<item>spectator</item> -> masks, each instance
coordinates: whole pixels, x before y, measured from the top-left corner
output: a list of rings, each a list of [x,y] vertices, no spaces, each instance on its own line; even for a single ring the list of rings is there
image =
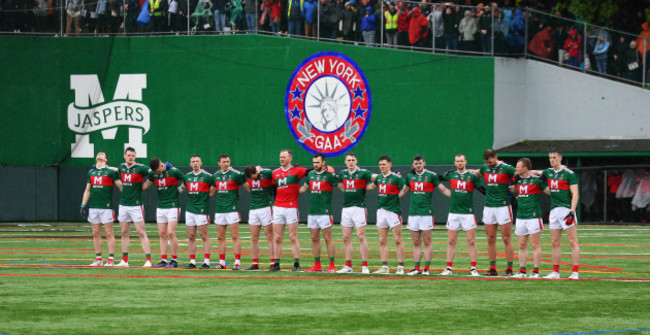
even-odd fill
[[[445,7],[442,17],[443,21],[445,45],[447,50],[458,50],[458,27],[456,23],[456,16],[454,12],[451,7]]]
[[[316,37],[315,20],[316,13],[318,5],[316,0],[309,0],[304,3],[302,9],[302,13],[304,20],[304,24],[305,36]]]
[[[535,35],[528,45],[528,50],[532,53],[540,57],[545,59],[552,60],[554,55],[554,48],[551,35],[551,30],[552,30],[550,26],[547,26],[535,34]]]
[[[126,18],[125,25],[125,29],[127,33],[136,33],[136,22],[140,9],[139,5],[137,0],[126,0],[125,6]],[[71,1],[73,0],[66,0]]]
[[[640,33],[640,35],[636,40],[637,47],[640,53],[643,55],[648,51],[650,50],[650,23],[648,22],[643,22],[645,23],[641,24],[642,30]]]
[[[231,0],[229,12],[230,16],[230,26],[233,31],[238,31],[243,29],[243,18],[242,13],[243,11],[242,0]]]
[[[82,7],[82,0],[66,0],[66,11],[67,15],[66,28],[66,35],[69,35],[71,32],[71,26],[74,20],[74,26],[75,32],[77,35],[81,32],[80,25],[80,18]]]
[[[304,0],[289,0],[288,3],[289,3],[287,13],[288,17],[288,35],[301,36],[302,16],[303,4]]]
[[[162,32],[162,27],[163,9],[161,5],[162,0],[149,0],[149,9],[151,20],[152,28],[151,32]]]
[[[625,76],[626,70],[625,72],[626,67],[623,61],[623,56],[628,48],[628,44],[626,40],[625,36],[621,35],[615,45],[614,50],[613,56],[614,64],[614,68],[616,75],[622,78]]]
[[[504,14],[502,10],[496,12],[494,24],[494,43],[495,53],[505,53],[508,51],[506,39],[508,35],[509,31],[509,26],[508,22],[504,18]]]
[[[461,19],[458,29],[461,37],[460,46],[460,50],[471,51],[475,51],[475,36],[477,29],[476,19],[472,18],[471,12],[468,10],[466,10],[463,19]]]
[[[410,12],[407,10],[405,5],[402,2],[399,6],[397,26],[398,38],[398,44],[401,46],[409,46],[409,28],[411,17]]]
[[[445,32],[445,25],[443,19],[443,9],[441,5],[437,5],[434,10],[428,15],[428,19],[432,28],[434,37],[435,38],[434,42],[435,44],[433,48],[441,49],[445,47],[445,38],[444,40]]]
[[[215,31],[218,33],[222,33],[225,27],[226,23],[226,0],[212,0],[212,6],[215,23]]]
[[[246,0],[242,1],[242,3],[244,5],[244,9],[246,21],[246,28],[248,31],[248,33],[254,33],[256,29],[256,0]]]
[[[577,29],[573,29],[569,32],[569,36],[565,42],[563,49],[565,49],[569,56],[568,63],[569,66],[578,67],[579,65],[579,60],[581,49],[580,39],[578,39],[578,34],[576,30]]]
[[[108,0],[97,0],[96,12],[97,16],[97,34],[106,34],[108,31],[108,15],[110,15],[110,5]]]
[[[38,32],[45,32],[47,29],[47,16],[48,8],[46,0],[36,0],[33,9],[33,13],[35,17],[36,25],[35,30]]]
[[[200,30],[204,29],[205,24],[209,24],[208,18],[213,14],[211,7],[211,2],[208,0],[199,0],[195,7],[194,12],[190,15],[191,19],[194,19],[194,25],[192,29],[193,31]]]
[[[507,38],[511,53],[518,53],[523,52],[523,47],[525,43],[525,24],[522,10],[516,9],[514,13],[514,16],[510,22],[509,36]]]
[[[167,20],[167,24],[169,28],[169,31],[176,32],[183,30],[181,25],[179,25],[179,20],[182,20],[179,13],[180,9],[180,0],[169,0],[168,5],[167,16],[166,14]]]
[[[635,40],[629,42],[629,47],[623,55],[623,64],[625,67],[626,79],[634,81],[639,81],[639,73],[641,61],[641,55],[638,49]]]
[[[428,27],[429,23],[425,16],[420,12],[420,7],[415,7],[411,12],[411,17],[409,25],[409,42],[411,46],[418,47],[423,47],[424,41],[427,37],[428,33]]]
[[[598,39],[598,43],[596,45],[594,49],[594,54],[597,66],[598,72],[605,74],[607,73],[607,69],[608,51],[610,45],[604,34],[600,34]]]
[[[366,6],[366,12],[362,20],[361,27],[361,31],[367,47],[374,43],[375,35],[375,20],[376,22],[375,15],[371,12],[373,12],[372,6]]]
[[[344,12],[343,10],[342,17],[343,22],[342,25],[342,30],[341,34],[345,40],[352,41],[355,39],[355,31],[356,11],[351,1],[350,2],[346,2]]]
[[[268,4],[270,8],[270,22],[273,34],[274,33],[279,35],[280,29],[281,18],[283,6],[281,1],[279,0],[273,0]]]
[[[395,46],[398,44],[397,33],[397,28],[398,12],[395,6],[394,2],[390,2],[388,8],[384,13],[385,30],[387,39],[387,44],[390,46]]]
[[[491,42],[492,28],[492,15],[490,7],[487,6],[480,8],[479,13],[478,23],[478,27],[479,37],[481,45],[481,51],[484,53],[490,53],[492,41]]]
[[[259,24],[260,29],[265,31],[269,31],[271,26],[270,14],[271,10],[271,0],[263,0],[262,4],[260,6],[260,18],[258,22]]]

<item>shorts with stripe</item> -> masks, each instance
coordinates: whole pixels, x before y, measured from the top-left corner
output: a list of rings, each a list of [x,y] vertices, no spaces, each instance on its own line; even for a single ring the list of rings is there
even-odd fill
[[[299,214],[297,208],[289,207],[285,207],[273,206],[272,211],[273,218],[272,221],[273,224],[291,224],[298,223],[299,219]]]
[[[435,226],[434,217],[429,215],[427,216],[415,216],[411,215],[413,216],[409,216],[407,226],[409,230],[414,231],[423,231],[432,230]]]
[[[493,225],[495,224],[502,225],[513,222],[512,210],[511,206],[504,206],[502,207],[484,207],[483,214],[483,218],[482,220],[484,224],[489,225]]]
[[[377,220],[376,224],[377,228],[393,228],[398,226],[402,224],[402,219],[400,215],[382,208],[377,210]]]
[[[313,229],[325,229],[331,227],[333,224],[333,220],[331,215],[308,215],[308,228]]]
[[[157,219],[157,223],[165,224],[169,222],[178,222],[180,216],[181,210],[180,208],[157,208],[156,215]]]
[[[356,206],[350,207],[343,207],[341,214],[341,226],[350,228],[355,227],[361,227],[367,225],[367,210],[368,209]]]
[[[215,213],[215,217],[214,222],[217,225],[229,225],[233,224],[238,223],[241,221],[241,217],[239,212],[230,212],[228,213]]]
[[[113,223],[115,220],[115,215],[112,209],[89,208],[88,222],[92,224],[102,224]]]
[[[516,235],[521,236],[530,235],[540,233],[544,230],[543,224],[541,218],[536,218],[534,219],[517,219],[516,222],[515,231]]]
[[[144,222],[144,211],[143,206],[127,206],[119,205],[119,211],[118,218],[119,222]]]
[[[185,222],[187,226],[202,226],[207,224],[210,223],[209,216],[210,215],[204,214],[197,214],[189,212],[186,212],[186,222]]]
[[[263,207],[265,208],[260,208],[249,211],[249,215],[248,224],[258,226],[269,226],[272,222],[272,207]]]
[[[570,213],[570,209],[565,207],[557,207],[552,209],[549,215],[549,228],[553,230],[554,229],[561,229],[565,230],[578,225],[577,218],[574,219],[575,223],[568,226],[566,225],[566,221],[564,218]]]
[[[474,214],[463,214],[449,213],[447,222],[446,227],[448,230],[459,231],[467,231],[472,230],[477,228],[477,223],[476,218]]]

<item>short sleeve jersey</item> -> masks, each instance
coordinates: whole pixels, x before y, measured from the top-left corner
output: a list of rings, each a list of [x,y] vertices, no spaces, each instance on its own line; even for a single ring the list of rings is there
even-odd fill
[[[210,187],[212,184],[212,175],[202,170],[202,171],[197,174],[190,172],[185,175],[185,184],[188,191],[188,198],[186,210],[188,212],[196,214],[208,214],[209,210],[209,199]]]
[[[276,187],[275,206],[291,208],[298,208],[299,182],[301,178],[305,177],[307,169],[302,167],[291,167],[288,169],[279,168],[273,171],[272,178],[273,183]]]
[[[557,172],[554,168],[550,168],[543,171],[542,174],[547,179],[547,183],[551,194],[551,209],[558,207],[563,207],[570,208],[572,195],[569,186],[577,184],[577,179],[575,173],[567,168],[563,168]]]
[[[433,215],[432,206],[432,198],[434,190],[440,183],[439,177],[436,173],[426,170],[419,174],[415,173],[408,174],[407,179],[408,184],[411,193],[410,198],[409,215],[422,216],[428,216]]]
[[[142,199],[141,195],[142,191],[142,184],[150,169],[142,164],[136,163],[129,167],[123,162],[118,168],[123,186],[121,199],[120,201],[120,205],[127,206],[138,206],[142,205]]]
[[[315,171],[311,171],[308,175],[308,179],[310,191],[310,196],[309,215],[331,215],[332,211],[332,196],[333,190],[338,184],[338,180],[336,176],[330,172],[324,171],[319,173]]]
[[[214,185],[216,188],[215,199],[216,197],[216,213],[224,213],[235,212],[239,210],[238,200],[239,202],[239,187],[247,181],[244,174],[237,170],[231,168],[226,172],[220,170],[212,175]]]
[[[272,170],[266,169],[260,172],[257,179],[248,179],[247,181],[250,187],[251,198],[250,201],[250,210],[268,207],[272,205],[271,198],[271,191],[273,186],[272,179]]]
[[[444,175],[444,179],[450,182],[451,191],[450,206],[449,213],[460,214],[474,214],[473,205],[473,192],[478,182],[478,176],[467,171],[460,173],[457,170],[452,172],[449,172]]]
[[[528,176],[530,177],[518,179],[515,185],[518,197],[517,216],[518,219],[533,219],[542,217],[541,209],[539,200],[541,192],[546,188],[546,186],[539,177],[533,176]]]
[[[511,181],[516,172],[515,168],[510,165],[504,163],[500,163],[494,167],[490,168],[487,164],[483,164],[480,169],[480,174],[482,174],[484,178],[486,186],[486,190],[485,207],[501,207],[508,206],[510,203],[509,195],[510,197],[509,186]]]
[[[378,207],[401,215],[401,209],[398,194],[405,184],[405,180],[400,176],[392,172],[387,175],[379,174],[374,182],[377,186],[378,194]]]
[[[158,195],[157,208],[176,208],[180,206],[178,192],[178,188],[184,179],[184,174],[177,168],[163,170],[161,174],[156,174],[153,172],[149,174],[148,178],[157,188]]]
[[[338,173],[338,178],[343,186],[344,198],[343,207],[353,207],[353,206],[365,208],[366,206],[366,186],[372,182],[372,173],[367,170],[358,168],[352,172],[346,169]]]
[[[89,202],[87,204],[89,208],[105,209],[109,209],[111,208],[114,183],[115,180],[119,180],[119,176],[113,169],[106,167],[99,169],[91,169],[88,173],[87,183],[91,185],[91,190]]]

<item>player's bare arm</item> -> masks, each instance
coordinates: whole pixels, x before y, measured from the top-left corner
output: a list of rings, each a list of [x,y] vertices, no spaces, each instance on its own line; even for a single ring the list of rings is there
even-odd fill
[[[403,187],[398,194],[398,198],[402,198],[409,192],[410,188],[409,186],[405,185]]]
[[[341,191],[344,191],[344,188],[342,183],[338,183],[336,187]]]
[[[306,182],[300,187],[299,192],[299,194],[302,194],[308,191],[309,189],[309,184],[310,183]]]
[[[121,191],[122,191],[122,181],[120,180],[115,180],[115,182],[114,182],[116,187]]]
[[[250,192],[250,184],[249,186],[248,182],[244,182],[246,183],[242,184],[242,186],[246,191]]]
[[[574,212],[576,211],[577,206],[579,202],[579,194],[578,185],[576,184],[572,185],[570,185],[570,189],[572,197],[571,200],[571,211]]]
[[[88,182],[82,198],[82,202],[81,205],[84,206],[88,203],[90,197],[91,191],[91,184],[89,183]]]
[[[442,183],[438,185],[437,188],[443,195],[449,198],[451,197],[451,191],[445,186]]]
[[[149,180],[147,180],[143,183],[142,187],[142,191],[145,191],[153,185],[153,182]],[[150,169],[149,171],[151,171]]]
[[[216,193],[217,189],[215,186],[211,186],[210,189],[209,193],[209,197],[213,197]]]

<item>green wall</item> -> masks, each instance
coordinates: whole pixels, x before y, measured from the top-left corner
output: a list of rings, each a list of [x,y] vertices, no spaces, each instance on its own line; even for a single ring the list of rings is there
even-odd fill
[[[395,164],[408,165],[415,153],[424,154],[428,164],[452,164],[454,155],[459,152],[467,154],[469,162],[480,163],[483,150],[491,146],[493,139],[494,62],[493,58],[451,56],[274,37],[249,35],[225,36],[185,36],[69,38],[0,36],[0,62],[4,65],[0,75],[0,110],[2,114],[0,125],[0,164],[14,166],[42,166],[54,164],[69,166],[90,166],[94,159],[69,157],[76,134],[67,128],[67,108],[75,99],[75,93],[70,87],[70,74],[97,74],[107,103],[111,100],[120,74],[146,73],[147,83],[142,102],[151,110],[151,129],[142,137],[148,148],[148,157],[158,156],[179,166],[188,165],[190,154],[201,153],[205,164],[215,165],[217,155],[223,152],[230,153],[234,165],[256,164],[276,166],[279,149],[288,148],[294,150],[294,161],[309,165],[310,155],[293,138],[286,123],[284,102],[288,80],[295,69],[304,59],[317,52],[329,50],[343,53],[354,60],[365,74],[372,93],[373,112],[365,136],[354,149],[362,165],[374,165],[379,155],[390,154]],[[104,140],[99,132],[90,133],[90,140],[95,146],[94,152],[107,151],[112,166],[120,162],[128,130],[119,126],[115,140]],[[342,165],[343,157],[329,158],[331,164]]]

